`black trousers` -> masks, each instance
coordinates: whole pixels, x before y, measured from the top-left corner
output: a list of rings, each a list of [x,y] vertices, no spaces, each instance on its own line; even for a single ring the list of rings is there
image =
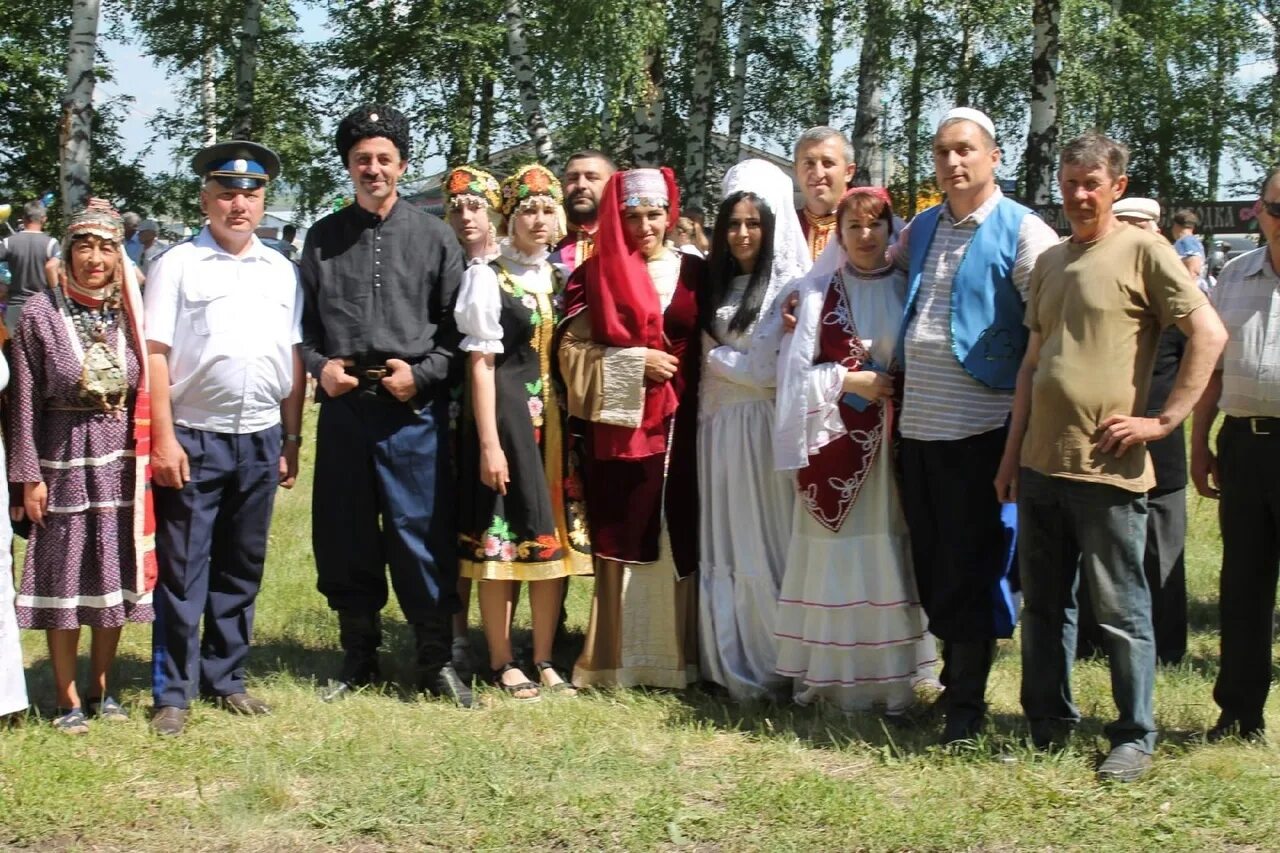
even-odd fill
[[[929,631],[945,642],[976,642],[1011,636],[1014,616],[1007,586],[1016,571],[1013,550],[1017,534],[1008,523],[1012,518],[997,500],[993,483],[1003,452],[1007,430],[1003,428],[951,442],[901,439],[899,457],[902,475],[902,502],[910,533],[913,563],[923,607],[929,618]]]
[[[1217,442],[1221,492],[1219,510],[1223,552],[1220,586],[1221,660],[1213,697],[1222,710],[1248,728],[1260,726],[1272,675],[1272,650],[1277,582],[1280,571],[1280,433],[1254,435],[1247,419],[1227,417],[1221,428]]]

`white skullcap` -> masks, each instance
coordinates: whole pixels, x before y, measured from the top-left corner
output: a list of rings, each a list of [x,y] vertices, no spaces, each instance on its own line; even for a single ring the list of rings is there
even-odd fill
[[[1113,206],[1113,212],[1115,216],[1154,222],[1158,222],[1161,214],[1161,210],[1158,201],[1149,198],[1137,197],[1128,197],[1115,202]]]
[[[968,107],[958,107],[950,110],[939,123],[938,130],[948,122],[955,120],[964,120],[969,121],[984,129],[994,141],[996,137],[995,128],[991,119],[984,112]]]

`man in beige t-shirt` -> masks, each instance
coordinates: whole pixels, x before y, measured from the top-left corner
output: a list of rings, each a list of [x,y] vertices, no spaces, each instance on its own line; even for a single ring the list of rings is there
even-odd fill
[[[1146,493],[1155,483],[1145,443],[1167,436],[1188,414],[1208,381],[1227,334],[1165,240],[1118,222],[1111,206],[1125,191],[1128,148],[1092,131],[1065,145],[1060,156],[1059,184],[1072,237],[1041,254],[1032,275],[1026,321],[1031,336],[1018,378],[1008,440],[995,485],[1000,498],[1019,501],[1019,564],[1024,596],[1021,699],[1036,747],[1060,745],[1080,717],[1070,692],[1070,670],[1076,642],[1076,587],[1083,571],[1097,620],[1102,627],[1119,718],[1107,727],[1112,749],[1097,773],[1102,780],[1133,781],[1149,770],[1156,737],[1153,704],[1156,659],[1150,594],[1143,568],[1146,527]],[[1159,334],[1173,323],[1189,338],[1174,387],[1158,417],[1145,417],[1146,398]]]

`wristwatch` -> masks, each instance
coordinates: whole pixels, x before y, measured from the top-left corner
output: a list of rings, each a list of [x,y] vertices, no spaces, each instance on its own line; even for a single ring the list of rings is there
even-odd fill
[[[291,442],[301,446],[303,439],[301,434],[284,434],[284,441]]]

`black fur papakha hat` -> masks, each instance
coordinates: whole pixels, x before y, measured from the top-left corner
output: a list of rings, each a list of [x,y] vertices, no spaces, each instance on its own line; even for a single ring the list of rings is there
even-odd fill
[[[403,160],[408,160],[410,155],[410,127],[408,119],[393,107],[375,104],[361,106],[349,114],[339,123],[335,139],[337,152],[345,167],[350,149],[361,140],[373,137],[384,137],[394,142]]]

